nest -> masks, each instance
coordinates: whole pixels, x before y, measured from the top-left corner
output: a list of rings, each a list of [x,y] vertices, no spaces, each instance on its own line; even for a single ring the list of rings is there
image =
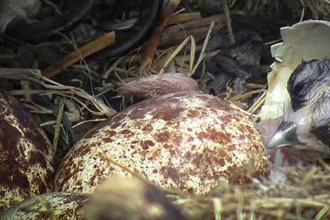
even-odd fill
[[[128,98],[123,101],[120,97],[118,107],[113,107],[108,103],[109,99],[100,99],[103,95],[109,92],[113,92],[111,98],[115,98],[114,92],[132,77],[137,77],[155,72],[163,72],[171,65],[175,65],[181,72],[187,72],[189,76],[193,76],[197,69],[203,62],[204,58],[213,55],[204,50],[208,42],[211,32],[224,26],[225,21],[224,17],[217,17],[216,23],[200,23],[200,32],[194,32],[194,37],[180,38],[170,42],[179,42],[174,46],[169,44],[169,40],[164,37],[159,41],[161,49],[156,52],[156,58],[144,60],[140,51],[136,50],[123,57],[114,60],[109,68],[100,78],[106,78],[112,75],[111,80],[100,82],[97,94],[90,94],[80,88],[59,83],[47,78],[47,72],[43,74],[37,70],[1,69],[0,74],[1,79],[21,81],[22,89],[11,90],[11,94],[19,96],[28,109],[37,116],[54,113],[47,107],[31,102],[29,97],[37,94],[43,96],[55,96],[56,103],[60,106],[57,116],[50,121],[42,121],[45,126],[51,124],[54,128],[52,139],[55,150],[61,151],[62,156],[69,148],[58,146],[61,138],[67,141],[68,145],[72,145],[68,139],[69,133],[61,118],[65,111],[70,122],[74,124],[73,129],[82,130],[78,137],[82,135],[96,123],[114,114],[122,108],[132,103]],[[321,161],[320,164],[306,167],[297,165],[296,167],[273,169],[270,179],[257,180],[252,178],[252,183],[244,185],[233,185],[225,183],[219,185],[212,194],[202,197],[193,197],[187,196],[173,201],[189,219],[330,219],[330,166]],[[291,12],[292,18],[303,17],[304,13],[309,14],[309,18],[317,18],[328,19],[330,15],[330,2],[326,0],[266,1],[255,2],[251,0],[243,4],[239,1],[231,1],[230,11],[248,14],[271,13],[277,15],[284,9]],[[238,93],[228,88],[222,96],[252,114],[256,113],[262,106],[267,86],[265,82],[248,83],[246,93]],[[76,53],[67,58],[66,66],[84,72],[91,78],[96,77],[97,73],[86,65],[72,65],[78,58],[83,60],[85,55]],[[211,77],[206,75],[199,75],[197,79],[200,85],[206,89],[205,84]],[[25,82],[35,82],[40,85],[42,89],[24,89]],[[196,42],[201,39],[205,39],[200,53],[196,52]],[[57,69],[47,68],[50,77],[59,73]],[[189,46],[189,52],[182,53],[187,46]],[[185,1],[192,5],[195,1]],[[164,33],[170,33],[170,28]]]
[[[313,166],[308,168],[300,166],[284,171],[275,171],[279,173],[273,173],[273,179],[277,174],[280,179],[274,180],[255,180],[250,184],[240,185],[242,186],[224,184],[219,186],[211,196],[203,198],[194,198],[180,199],[175,202],[188,217],[188,219],[283,219],[328,219],[330,215],[329,207],[330,203],[329,185],[330,171],[330,166],[322,162],[322,166]]]

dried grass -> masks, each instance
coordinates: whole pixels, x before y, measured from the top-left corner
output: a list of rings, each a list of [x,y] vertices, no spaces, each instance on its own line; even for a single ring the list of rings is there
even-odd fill
[[[218,187],[212,195],[198,198],[182,198],[174,201],[188,217],[188,219],[299,219],[303,220],[312,219],[330,219],[330,166],[324,163],[322,166],[314,166],[307,168],[299,166],[286,171],[283,181],[277,182],[269,180],[258,180],[254,179],[253,183],[244,185],[231,185],[223,184]]]

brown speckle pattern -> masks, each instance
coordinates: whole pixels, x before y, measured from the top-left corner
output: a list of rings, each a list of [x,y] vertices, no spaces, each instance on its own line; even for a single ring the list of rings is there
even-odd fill
[[[40,219],[44,220],[63,219],[67,219],[84,220],[84,206],[88,199],[88,195],[80,193],[58,192],[48,193],[37,196],[32,197],[22,202],[17,204],[9,209],[0,214],[0,220],[11,220],[16,219],[33,220]]]
[[[106,121],[100,124],[82,139],[69,153],[62,163],[56,176],[56,188],[61,191],[92,192],[102,179],[110,175],[116,175],[125,176],[130,175],[122,167],[127,167],[162,187],[178,189],[191,193],[200,194],[208,193],[217,184],[220,176],[230,180],[235,177],[235,183],[243,183],[248,181],[247,175],[258,176],[265,175],[269,170],[268,164],[260,138],[253,124],[244,113],[232,104],[213,96],[196,92],[182,92],[165,95],[146,100],[128,108]]]
[[[0,177],[0,212],[8,207],[33,195],[44,193],[53,189],[53,180],[54,176],[53,163],[53,153],[51,145],[42,129],[40,127],[18,101],[5,92],[0,91]]]

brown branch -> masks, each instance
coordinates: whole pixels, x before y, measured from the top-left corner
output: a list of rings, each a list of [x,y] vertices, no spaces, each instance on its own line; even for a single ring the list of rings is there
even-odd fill
[[[213,16],[194,21],[187,22],[185,23],[167,27],[161,37],[159,43],[158,47],[166,47],[175,45],[179,44],[185,39],[189,36],[193,36],[196,42],[197,42],[204,39],[209,29],[210,24],[212,21],[215,23],[214,30],[215,31],[219,29],[224,25],[225,19],[223,14]]]
[[[213,31],[218,30],[225,25],[225,18],[223,14],[219,14],[205,18],[199,20],[182,23],[176,25],[172,25],[165,28],[158,43],[158,48],[166,48],[178,45],[184,41],[188,36],[192,36],[196,42],[203,40],[207,34],[211,22],[213,21],[215,24]],[[134,56],[128,56],[124,58],[121,62],[121,64],[129,64],[138,63],[145,59],[141,54],[134,54]]]
[[[230,41],[230,43],[234,44],[235,42],[234,36],[232,28],[230,14],[228,6],[228,4],[227,0],[222,0],[222,3],[225,16],[227,30]]]
[[[110,32],[90,42],[65,56],[65,57],[52,66],[48,66],[47,68],[42,71],[42,75],[48,78],[50,78],[56,75],[73,64],[82,59],[101,50],[115,42],[115,34],[114,32]]]
[[[164,8],[162,13],[160,17],[160,22],[158,26],[154,31],[147,45],[147,47],[144,53],[144,61],[141,65],[140,69],[139,70],[140,75],[141,75],[146,72],[149,68],[152,60],[156,52],[157,46],[158,48],[158,43],[162,33],[165,27],[168,23],[175,10],[179,4],[181,0],[171,0],[165,8]]]

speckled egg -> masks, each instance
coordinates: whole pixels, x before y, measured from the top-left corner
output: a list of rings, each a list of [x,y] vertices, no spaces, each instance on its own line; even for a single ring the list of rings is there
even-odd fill
[[[45,193],[53,189],[53,180],[54,176],[53,161],[54,156],[51,145],[44,132],[39,125],[17,100],[4,91],[0,91],[0,179],[0,212],[14,204],[23,200],[33,195]]]
[[[32,197],[21,202],[13,206],[0,214],[0,220],[36,220],[40,219],[45,220],[52,220],[56,219],[65,220],[84,220],[84,205],[88,199],[88,195],[82,193],[60,192],[55,192],[51,193],[48,193],[37,196]]]
[[[145,100],[130,107],[101,123],[85,135],[68,154],[60,166],[55,178],[56,190],[61,191],[92,192],[102,179],[110,175],[127,176],[134,172],[161,187],[174,189],[189,193],[200,194],[205,194],[218,184],[219,179],[224,179],[238,184],[249,182],[251,177],[259,177],[269,172],[268,161],[260,137],[252,122],[246,114],[233,104],[214,96],[197,92],[178,92]]]

